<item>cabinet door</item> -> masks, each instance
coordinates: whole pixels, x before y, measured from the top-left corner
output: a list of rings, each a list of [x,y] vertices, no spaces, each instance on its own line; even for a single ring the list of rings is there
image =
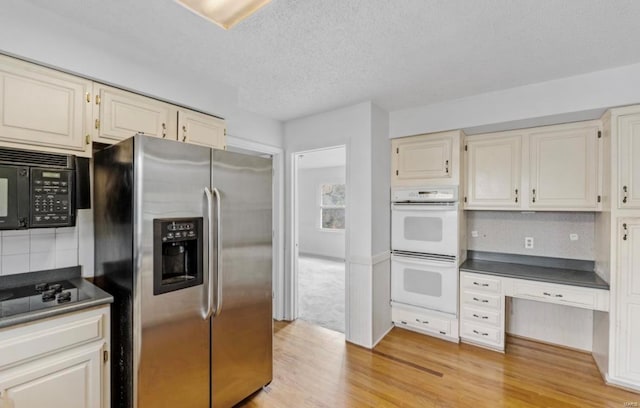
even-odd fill
[[[224,120],[211,116],[192,111],[181,109],[178,113],[178,118],[179,140],[189,143],[225,150],[226,142],[226,133]]]
[[[579,126],[574,125],[530,133],[530,193],[529,208],[534,209],[593,210],[597,209],[598,139],[598,129],[597,125]]]
[[[92,86],[91,81],[0,55],[0,140],[12,143],[42,146],[73,151],[77,154],[85,151],[88,132],[91,120],[90,94]]]
[[[392,147],[396,153],[393,161],[395,170],[392,176],[392,181],[396,184],[403,184],[403,182],[419,181],[423,180],[428,184],[430,180],[450,178],[452,173],[452,159],[453,137],[448,136],[430,135],[422,135],[392,140]]]
[[[620,253],[618,272],[618,283],[616,299],[618,314],[616,325],[617,360],[619,378],[640,386],[640,348],[638,344],[640,337],[640,218],[630,218],[622,219],[619,225],[619,241]]]
[[[79,348],[38,360],[4,371],[0,373],[0,401],[3,407],[22,408],[46,407],[85,408],[98,408],[102,407],[101,387],[103,374],[102,365],[102,343],[96,343]]]
[[[98,132],[96,141],[104,143],[113,143],[130,137],[138,133],[161,138],[176,140],[177,136],[176,121],[176,109],[169,104],[139,95],[103,85],[97,84],[94,91],[98,98],[95,103],[97,109],[96,116],[99,120],[94,125]]]
[[[620,116],[618,122],[619,148],[618,150],[619,166],[619,208],[640,208],[640,114]]]
[[[467,172],[465,202],[465,208],[472,209],[513,209],[520,208],[522,204],[521,195],[521,161],[522,151],[520,134],[515,136],[499,137],[494,136],[468,137],[466,143],[466,166]]]

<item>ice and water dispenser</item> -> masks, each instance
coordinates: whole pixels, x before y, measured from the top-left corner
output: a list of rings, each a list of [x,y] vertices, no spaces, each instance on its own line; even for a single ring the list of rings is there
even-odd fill
[[[154,231],[154,246],[153,250],[154,258],[154,295],[157,295],[202,284],[203,280],[203,218],[194,218],[154,219],[153,223]]]

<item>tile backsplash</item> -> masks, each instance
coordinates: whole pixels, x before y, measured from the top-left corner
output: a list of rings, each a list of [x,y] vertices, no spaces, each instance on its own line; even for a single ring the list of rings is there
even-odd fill
[[[67,228],[19,230],[4,231],[0,232],[0,274],[5,275],[79,265],[78,264],[78,227],[67,227]]]
[[[467,221],[467,243],[470,250],[562,258],[589,260],[594,260],[595,213],[589,212],[534,212],[480,211],[466,211]],[[534,237],[534,247],[530,249],[525,249],[525,237]],[[578,239],[570,240],[570,234],[576,234]],[[473,237],[472,231],[477,231],[477,237]]]

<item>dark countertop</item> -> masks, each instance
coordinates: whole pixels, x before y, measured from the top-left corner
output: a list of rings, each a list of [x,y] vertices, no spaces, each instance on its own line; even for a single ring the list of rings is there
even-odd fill
[[[10,279],[5,279],[0,281],[0,288],[5,289],[31,283],[33,280],[42,280],[43,276],[49,277],[54,275],[56,280],[66,279],[78,288],[79,296],[78,301],[63,304],[53,307],[31,311],[4,317],[0,317],[0,329],[9,327],[20,324],[60,315],[102,305],[113,303],[113,297],[109,294],[80,276],[79,271],[72,268],[66,268],[69,270],[59,271],[46,271],[16,275],[12,275]]]
[[[508,262],[492,260],[472,258],[464,262],[460,267],[460,271],[520,279],[591,288],[609,290],[609,284],[592,271],[554,267],[533,265],[514,262],[514,257],[505,258]]]

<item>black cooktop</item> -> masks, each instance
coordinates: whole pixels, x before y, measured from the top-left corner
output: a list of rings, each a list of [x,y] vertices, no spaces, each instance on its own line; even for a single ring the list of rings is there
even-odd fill
[[[2,290],[0,290],[0,317],[5,317],[37,310],[75,302],[81,300],[79,291],[77,287],[67,280],[52,282],[46,282],[25,286]]]

